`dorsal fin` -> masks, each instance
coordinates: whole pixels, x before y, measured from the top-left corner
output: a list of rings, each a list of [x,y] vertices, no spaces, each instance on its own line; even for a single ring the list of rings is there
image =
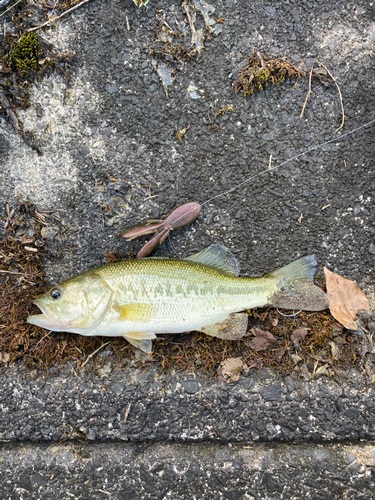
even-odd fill
[[[185,260],[193,261],[208,266],[226,276],[237,277],[240,271],[238,262],[234,255],[226,248],[218,244],[214,244],[209,247],[184,259]]]

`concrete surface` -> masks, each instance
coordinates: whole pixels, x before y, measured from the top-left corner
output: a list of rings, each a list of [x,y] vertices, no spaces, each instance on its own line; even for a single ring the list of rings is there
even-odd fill
[[[47,77],[32,90],[32,103],[42,105],[45,114],[39,119],[34,106],[19,115],[26,127],[37,132],[45,155],[39,157],[22,143],[2,114],[0,118],[1,157],[0,182],[1,211],[26,199],[35,203],[40,211],[51,210],[51,243],[57,259],[44,262],[51,284],[103,262],[104,254],[116,249],[123,256],[140,248],[142,242],[126,242],[116,237],[119,231],[134,222],[163,215],[178,204],[188,200],[203,202],[267,168],[271,153],[273,166],[315,145],[338,137],[334,142],[205,205],[201,216],[192,226],[172,235],[173,248],[183,256],[217,242],[233,250],[246,274],[264,273],[312,252],[320,263],[360,283],[370,294],[374,292],[374,126],[365,128],[341,140],[339,135],[374,119],[375,76],[374,72],[375,4],[364,0],[355,2],[235,1],[210,1],[217,9],[212,17],[226,20],[222,33],[208,40],[199,61],[187,63],[166,95],[149,57],[157,25],[153,8],[162,9],[169,23],[184,19],[179,2],[150,0],[150,8],[137,10],[130,0],[93,0],[41,34],[59,49],[76,51],[69,85],[56,76]],[[1,371],[1,440],[2,498],[74,498],[198,498],[340,498],[373,499],[374,483],[374,387],[364,385],[361,373],[342,373],[342,385],[330,379],[277,381],[271,373],[252,374],[229,386],[196,375],[160,374],[157,367],[143,374],[131,366],[120,372],[109,363],[102,373],[75,374],[68,365],[62,372],[28,375],[16,366]],[[315,81],[304,119],[299,117],[308,88],[307,80],[268,88],[249,99],[232,93],[231,86],[253,49],[276,56],[284,56],[308,70],[316,58],[328,66],[342,90],[346,119],[343,130],[334,136],[341,119],[337,89],[331,81]],[[167,241],[158,249],[158,255],[174,256]],[[234,111],[215,118],[216,111],[231,103]],[[179,145],[175,133],[189,124],[190,128]],[[187,89],[193,81],[200,99],[192,99]],[[211,123],[220,127],[216,132],[208,130]],[[204,27],[198,14],[197,27]]]
[[[367,500],[373,498],[375,446],[366,444],[352,445],[335,444],[325,445],[292,445],[268,444],[230,445],[220,446],[213,444],[166,445],[154,444],[147,446],[116,444],[110,447],[100,444],[65,443],[51,446],[19,444],[5,445],[0,452],[0,463],[3,479],[0,489],[1,498],[46,499],[53,498],[85,500],[96,499],[136,500],[189,499],[265,500],[306,498],[319,500],[331,498]]]

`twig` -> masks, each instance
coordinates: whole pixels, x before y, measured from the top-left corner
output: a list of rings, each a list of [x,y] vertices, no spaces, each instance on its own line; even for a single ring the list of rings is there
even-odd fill
[[[308,100],[311,95],[311,85],[313,69],[315,64],[318,64],[325,69],[325,70],[333,81],[336,86],[338,90],[340,102],[342,113],[342,119],[341,124],[335,131],[336,134],[343,126],[345,121],[344,105],[343,104],[342,94],[339,86],[335,78],[324,64],[317,60],[313,63],[309,76],[309,90],[306,97],[302,110],[300,117],[301,118],[303,117],[306,105]]]
[[[88,356],[87,358],[80,368],[82,369],[93,356],[101,349],[105,346],[109,344],[112,341],[110,341],[106,343],[101,345],[98,349]]]
[[[51,331],[50,331],[39,341],[38,342],[35,346],[36,348],[40,343],[41,342],[48,336],[53,332]]]
[[[342,113],[342,119],[340,127],[338,127],[335,131],[336,134],[343,126],[345,121],[345,116],[343,102],[341,91],[339,86],[335,78],[334,77],[325,65],[317,60],[316,62],[325,69],[335,84],[338,90],[341,107]]]
[[[55,2],[51,13],[51,17],[53,15],[57,4],[59,0],[55,0]]]
[[[269,161],[269,168],[271,171],[272,167],[272,154],[270,154]]]
[[[125,16],[127,28],[128,31],[130,31],[130,27],[128,18],[129,17]]]
[[[128,403],[125,410],[124,415],[123,422],[126,422],[131,408],[131,403]]]
[[[193,36],[196,31],[193,20],[192,19],[190,15],[190,13],[187,7],[185,5],[184,10],[185,12],[188,18],[188,19],[192,33]]]
[[[38,26],[28,29],[27,32],[31,32],[39,29],[50,24],[51,23],[62,18],[63,17],[67,14],[73,11],[90,0],[83,0],[83,1],[76,5],[65,11],[60,15],[52,18]]]
[[[309,90],[306,97],[305,101],[303,105],[302,111],[300,115],[300,118],[302,118],[304,114],[305,108],[308,100],[311,95],[312,91],[311,90],[311,85],[313,69],[315,64],[315,60],[311,68],[311,70],[309,76]]]
[[[36,274],[32,274],[20,272],[14,272],[5,270],[1,270],[0,268],[0,273],[4,273],[17,275],[28,276],[35,276],[33,277],[37,276]]]
[[[157,19],[163,24],[171,31],[169,32],[175,33],[175,32],[164,19],[159,16],[157,16]]]
[[[18,0],[18,1],[2,13],[1,12],[0,17],[4,16],[5,14],[19,3],[23,0]]]

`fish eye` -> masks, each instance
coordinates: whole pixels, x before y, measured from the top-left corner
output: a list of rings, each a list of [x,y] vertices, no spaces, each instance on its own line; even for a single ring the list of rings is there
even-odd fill
[[[51,298],[55,300],[59,299],[62,295],[62,291],[58,288],[54,289],[52,289],[50,293]]]

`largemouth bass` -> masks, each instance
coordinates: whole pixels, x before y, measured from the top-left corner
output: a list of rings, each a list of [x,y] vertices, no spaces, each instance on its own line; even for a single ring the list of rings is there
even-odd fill
[[[83,335],[122,336],[134,345],[146,352],[151,352],[151,340],[159,334],[201,331],[213,336],[229,339],[238,339],[246,333],[247,314],[234,314],[251,308],[277,304],[282,294],[284,302],[282,307],[310,309],[308,305],[294,304],[295,288],[299,283],[316,288],[321,294],[326,295],[311,282],[316,266],[315,258],[311,255],[298,260],[261,278],[240,278],[238,262],[228,250],[218,245],[213,245],[207,249],[184,259],[150,258],[116,262],[87,271],[56,286],[33,302],[41,309],[42,314],[27,317],[29,323],[55,331],[73,332]]]

